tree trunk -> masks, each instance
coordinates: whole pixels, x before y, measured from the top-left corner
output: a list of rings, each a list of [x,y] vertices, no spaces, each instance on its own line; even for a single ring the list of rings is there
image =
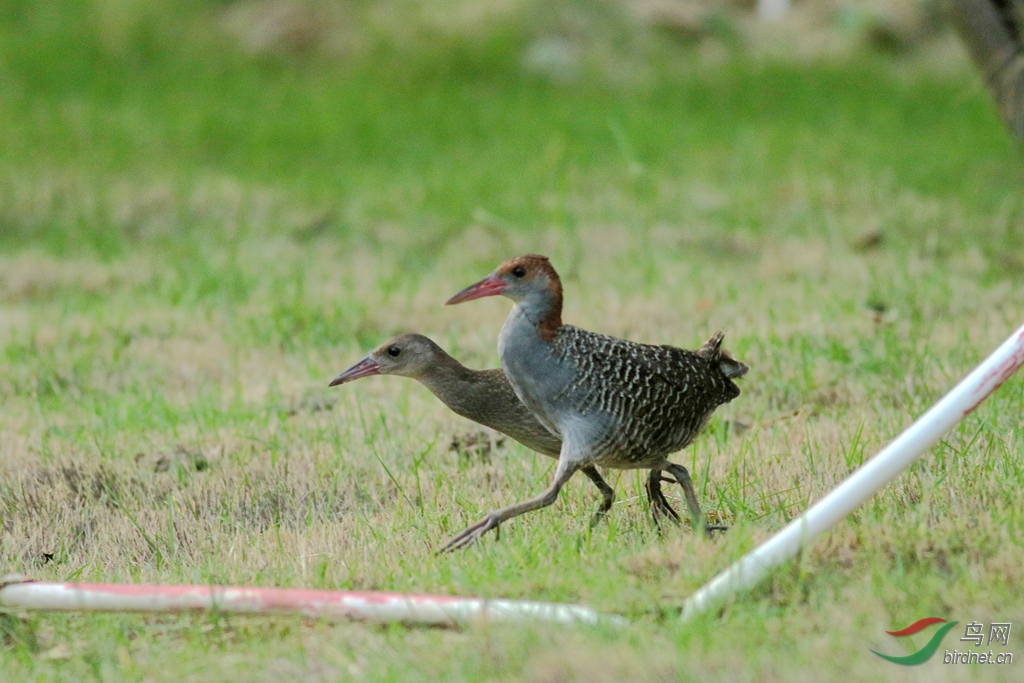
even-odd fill
[[[999,112],[1012,134],[1019,140],[1024,141],[1024,45],[1021,40],[1024,29],[1024,0],[948,0],[949,11],[952,22],[981,72],[996,102]]]

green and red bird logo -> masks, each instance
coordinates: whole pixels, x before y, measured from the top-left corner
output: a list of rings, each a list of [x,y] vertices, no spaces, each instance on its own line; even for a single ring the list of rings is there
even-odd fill
[[[916,634],[934,624],[940,623],[945,624],[937,629],[929,641],[918,651],[906,656],[896,656],[884,654],[874,650],[870,650],[875,654],[884,659],[897,664],[906,665],[919,665],[931,658],[938,648],[944,636],[956,625],[958,621],[949,622],[944,619],[936,617],[928,617],[919,620],[901,630],[885,632],[890,635],[897,637],[904,637]]]

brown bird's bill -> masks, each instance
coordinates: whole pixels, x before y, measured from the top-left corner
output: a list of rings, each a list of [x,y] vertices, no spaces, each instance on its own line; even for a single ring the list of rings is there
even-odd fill
[[[338,375],[328,385],[332,387],[342,384],[364,377],[376,375],[380,374],[380,364],[376,361],[369,357],[364,359]]]

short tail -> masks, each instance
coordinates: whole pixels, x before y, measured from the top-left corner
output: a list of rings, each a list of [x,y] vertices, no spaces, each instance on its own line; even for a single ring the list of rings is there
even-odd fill
[[[749,369],[745,364],[739,361],[721,347],[724,337],[724,331],[718,331],[707,340],[696,352],[713,363],[717,363],[722,373],[728,378],[733,379],[745,375]]]

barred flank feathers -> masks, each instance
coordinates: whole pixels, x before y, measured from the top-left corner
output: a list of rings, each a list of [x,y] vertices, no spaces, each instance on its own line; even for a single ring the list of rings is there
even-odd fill
[[[698,434],[716,408],[738,397],[741,391],[726,373],[741,373],[746,367],[720,351],[721,338],[712,338],[703,350],[693,351],[667,346],[646,345],[585,331],[569,325],[561,325],[552,344],[554,357],[571,365],[574,377],[554,399],[553,403],[566,405],[582,416],[598,413],[609,416],[602,437],[591,446],[600,463],[612,467],[642,467],[684,447]]]

